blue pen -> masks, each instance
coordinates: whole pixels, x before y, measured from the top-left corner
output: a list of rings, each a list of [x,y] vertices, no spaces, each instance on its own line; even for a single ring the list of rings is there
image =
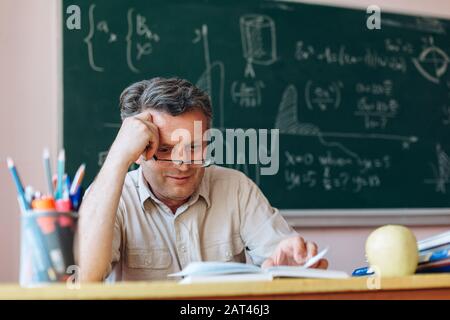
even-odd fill
[[[9,156],[7,159],[7,164],[12,176],[17,190],[19,203],[21,207],[21,209],[26,210],[30,209],[30,204],[26,201],[24,189],[17,171],[13,161]]]
[[[374,274],[374,271],[369,267],[361,267],[363,268],[358,268],[353,271],[352,276],[357,277],[362,276],[366,276]]]
[[[78,211],[79,207],[80,207],[83,190],[83,188],[82,187],[78,187],[76,193],[74,194],[70,194],[70,198],[72,203],[72,206],[74,211]]]
[[[425,264],[445,259],[450,257],[450,248],[445,248],[441,250],[439,250],[422,255],[419,256],[419,264]]]
[[[65,153],[64,149],[62,150],[61,150],[58,156],[57,185],[55,196],[55,200],[62,198],[63,184],[63,179],[65,168]]]
[[[450,257],[450,250],[441,250],[432,254],[429,261],[431,262],[445,259],[449,257]]]

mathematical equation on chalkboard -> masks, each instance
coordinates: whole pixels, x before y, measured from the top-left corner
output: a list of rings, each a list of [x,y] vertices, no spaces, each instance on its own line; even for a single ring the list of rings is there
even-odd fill
[[[439,111],[441,128],[450,130],[450,80],[448,76],[449,54],[435,37],[446,32],[437,19],[416,19],[415,23],[401,23],[389,18],[382,21],[389,27],[421,30],[420,41],[412,42],[397,36],[385,37],[381,46],[373,47],[355,44],[329,44],[299,37],[291,46],[290,58],[299,69],[311,64],[335,70],[347,68],[356,68],[388,75],[366,80],[349,80],[344,77],[331,80],[320,80],[312,77],[302,84],[286,83],[283,92],[278,98],[277,110],[272,127],[279,129],[281,137],[315,137],[325,151],[312,152],[295,150],[282,150],[280,155],[286,191],[306,188],[327,191],[339,190],[358,193],[368,188],[382,188],[384,178],[395,165],[395,160],[388,152],[368,156],[348,146],[347,141],[358,141],[369,146],[372,141],[388,141],[398,143],[398,150],[412,149],[422,138],[412,131],[404,135],[391,130],[401,122],[409,107],[401,101],[396,77],[389,77],[392,73],[403,76],[405,80],[412,74],[427,83],[445,87],[449,94],[447,103],[432,107]],[[192,38],[185,40],[194,46],[202,46],[205,69],[198,77],[196,84],[214,98],[217,110],[218,128],[224,130],[227,126],[225,114],[230,107],[260,111],[271,93],[271,84],[259,76],[259,72],[270,72],[272,66],[280,63],[287,56],[280,54],[277,23],[270,15],[250,13],[242,14],[237,21],[239,33],[242,78],[226,79],[227,65],[223,60],[212,58],[211,48],[216,44],[215,39],[209,39],[209,26],[202,23],[192,30]],[[127,32],[125,36],[112,29],[108,20],[97,16],[95,3],[89,6],[89,30],[84,39],[90,69],[95,72],[108,72],[95,48],[95,41],[102,41],[112,46],[119,45],[123,48],[126,66],[133,73],[146,73],[145,63],[165,40],[164,36],[145,14],[134,8],[128,8],[125,17],[127,24]],[[447,193],[450,180],[449,146],[435,141],[433,154],[428,157],[434,161],[425,164],[430,175],[421,182],[439,193]],[[324,117],[332,117],[343,110],[352,116],[355,130],[326,130],[318,123],[307,121],[306,114],[318,114]],[[250,166],[238,167],[259,182],[261,176]],[[98,166],[103,164],[107,150],[98,153]],[[104,123],[104,127],[117,130],[119,123]]]

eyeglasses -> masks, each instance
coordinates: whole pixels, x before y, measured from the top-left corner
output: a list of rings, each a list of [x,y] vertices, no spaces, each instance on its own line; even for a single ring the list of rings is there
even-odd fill
[[[186,164],[194,168],[199,168],[211,166],[210,165],[214,162],[210,159],[195,160],[189,161],[179,160],[173,159],[175,160],[169,159],[163,159],[157,158],[155,155],[151,158],[156,161],[161,164],[160,165],[165,167],[169,167],[175,164],[176,165],[180,166],[184,164]]]

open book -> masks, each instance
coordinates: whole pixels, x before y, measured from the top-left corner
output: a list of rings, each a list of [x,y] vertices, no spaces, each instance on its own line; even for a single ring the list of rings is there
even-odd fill
[[[315,269],[309,268],[321,259],[327,253],[327,248],[317,255],[310,259],[302,266],[278,266],[263,269],[255,265],[242,263],[230,262],[195,262],[191,263],[181,271],[176,273],[170,274],[171,277],[185,277],[180,283],[216,282],[251,281],[270,281],[274,278],[284,277],[297,278],[320,278],[337,279],[348,278],[349,276],[346,272],[340,271]]]

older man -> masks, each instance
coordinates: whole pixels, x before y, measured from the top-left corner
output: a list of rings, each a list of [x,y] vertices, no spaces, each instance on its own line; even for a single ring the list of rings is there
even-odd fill
[[[208,95],[187,81],[180,79],[156,78],[135,83],[124,90],[120,98],[121,115],[123,122],[119,132],[98,175],[86,195],[81,208],[78,235],[78,258],[83,281],[119,280],[165,280],[168,274],[179,271],[192,261],[223,261],[250,262],[264,267],[276,265],[301,265],[318,252],[316,244],[304,240],[290,227],[277,210],[271,206],[258,187],[241,172],[215,165],[209,166],[205,158],[206,143],[201,136],[195,134],[195,122],[201,123],[202,134],[208,129],[212,119],[212,111]],[[328,263],[323,258],[313,267],[326,268]],[[129,166],[134,162],[140,165],[138,170],[128,172]],[[181,131],[189,134],[177,134]]]

